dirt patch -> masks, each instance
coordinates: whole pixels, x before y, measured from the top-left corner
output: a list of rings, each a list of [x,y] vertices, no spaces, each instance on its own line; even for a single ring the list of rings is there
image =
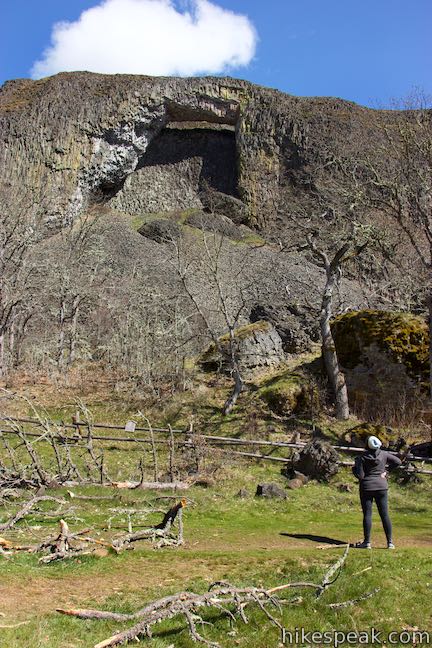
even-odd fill
[[[248,549],[246,553],[240,541],[234,544],[218,537],[210,538],[205,542],[190,542],[183,550],[176,552],[175,561],[171,559],[171,553],[160,553],[160,560],[136,555],[129,562],[112,560],[108,571],[102,573],[83,573],[46,575],[42,573],[35,575],[7,575],[0,585],[0,612],[5,615],[4,622],[16,622],[52,612],[58,607],[83,607],[90,601],[92,606],[103,605],[108,596],[137,593],[144,603],[150,590],[169,588],[180,589],[184,586],[185,574],[189,582],[195,579],[210,582],[226,578],[227,571],[239,571],[258,560],[257,556],[250,556],[248,552],[269,551],[268,562],[276,569],[282,558],[276,554],[290,550],[290,558],[298,561],[300,571],[303,565],[310,565],[310,558],[305,564],[301,552],[293,554],[291,550],[317,548],[316,560],[325,562],[330,554],[336,554],[340,547],[316,539],[296,538],[276,534],[270,538],[251,534],[248,538]],[[426,535],[415,538],[403,537],[397,539],[397,548],[427,548],[432,546],[432,539]],[[386,546],[383,538],[378,537],[374,545],[377,550]],[[190,555],[195,551],[205,551],[203,556]],[[212,557],[207,556],[209,551],[213,552]]]

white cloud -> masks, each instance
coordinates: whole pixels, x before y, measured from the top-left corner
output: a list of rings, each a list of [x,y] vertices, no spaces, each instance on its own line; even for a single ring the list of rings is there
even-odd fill
[[[254,27],[247,16],[236,14],[207,0],[182,0],[180,5],[183,9],[176,7],[175,0],[105,0],[96,6],[84,11],[76,22],[64,22],[53,25],[51,46],[43,53],[42,58],[34,63],[31,72],[33,78],[39,78],[63,71],[84,70],[103,73],[123,73],[157,75],[177,75],[184,76],[206,73],[215,74],[230,68],[248,65],[254,55],[257,41],[257,36]]]

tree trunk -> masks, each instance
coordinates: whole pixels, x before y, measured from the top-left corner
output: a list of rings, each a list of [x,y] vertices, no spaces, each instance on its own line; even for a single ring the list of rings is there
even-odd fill
[[[333,291],[336,281],[336,274],[334,270],[330,269],[327,273],[327,280],[322,301],[320,319],[320,328],[322,340],[323,357],[326,370],[335,398],[336,410],[336,417],[340,420],[345,420],[349,418],[349,410],[348,395],[344,375],[340,369],[333,337],[331,330],[330,323],[332,312],[332,299]]]
[[[80,300],[78,296],[75,296],[73,300],[72,309],[72,313],[70,331],[69,348],[69,352],[67,364],[68,368],[72,366],[75,360],[76,350],[76,345],[77,331],[79,310]]]
[[[0,378],[5,376],[6,372],[5,361],[5,337],[3,332],[1,332],[0,335]]]
[[[58,368],[62,373],[64,369],[64,357],[65,335],[65,330],[66,308],[66,304],[64,299],[61,300],[59,315],[59,332],[58,341],[57,362]]]
[[[244,383],[239,370],[237,366],[235,366],[232,372],[234,380],[234,385],[233,390],[229,397],[226,401],[223,408],[223,415],[228,415],[233,409],[243,389]]]
[[[432,401],[432,287],[429,292],[428,299],[429,321],[429,377],[430,383],[429,392],[430,398]]]
[[[238,361],[237,342],[235,338],[235,331],[233,326],[229,326],[229,353],[230,357],[231,373],[234,380],[234,384],[232,392],[226,401],[223,408],[223,416],[228,415],[233,409],[243,389],[244,383],[241,374]],[[221,354],[222,356],[222,350],[220,350]]]
[[[31,312],[19,319],[15,327],[13,327],[11,334],[10,344],[11,348],[12,364],[13,368],[17,368],[21,364],[22,346],[25,340],[26,330],[27,326],[33,315],[33,312]],[[13,334],[13,340],[12,337],[12,332]]]

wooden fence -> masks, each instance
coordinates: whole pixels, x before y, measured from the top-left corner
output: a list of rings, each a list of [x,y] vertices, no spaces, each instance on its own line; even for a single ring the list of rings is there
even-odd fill
[[[293,449],[300,450],[307,444],[300,442],[273,441],[261,439],[245,439],[197,433],[190,427],[186,429],[178,429],[170,427],[135,426],[132,421],[123,426],[114,424],[85,421],[79,421],[75,416],[70,424],[62,421],[45,421],[41,419],[0,417],[5,424],[0,431],[1,435],[15,435],[23,434],[12,427],[23,424],[41,428],[41,431],[25,431],[25,436],[41,441],[56,439],[61,443],[76,447],[80,440],[86,437],[91,430],[91,437],[93,441],[114,443],[113,442],[130,444],[161,445],[169,446],[173,435],[183,438],[176,443],[177,447],[190,447],[199,442],[203,443],[211,447],[218,447],[220,452],[242,457],[284,463],[289,462],[289,457],[272,456],[272,452],[279,449]],[[338,452],[355,455],[364,452],[364,448],[344,445],[331,445]],[[425,464],[432,464],[432,458],[409,455],[409,461]],[[118,431],[124,433],[119,435],[107,434],[94,434],[94,430]],[[61,432],[47,434],[44,430],[44,425],[52,425]],[[254,452],[236,449],[243,446],[249,449],[255,448],[261,452]],[[432,474],[432,470],[418,470],[424,474]],[[342,465],[350,466],[352,462],[341,461]],[[142,432],[149,436],[143,437]],[[155,432],[160,438],[154,437]],[[67,432],[73,430],[73,435]],[[270,452],[263,454],[266,449]]]

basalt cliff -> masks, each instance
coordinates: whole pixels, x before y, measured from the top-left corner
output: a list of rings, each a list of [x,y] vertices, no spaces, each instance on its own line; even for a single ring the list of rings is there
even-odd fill
[[[406,118],[402,113],[372,110],[339,99],[295,97],[233,78],[163,78],[66,72],[38,81],[23,79],[6,82],[0,91],[0,170],[2,186],[2,209],[9,221],[19,221],[30,209],[34,214],[33,228],[39,229],[31,250],[32,279],[20,304],[31,305],[31,314],[12,336],[14,346],[23,334],[25,351],[36,365],[54,359],[81,357],[138,366],[165,358],[167,330],[177,335],[174,356],[187,339],[197,342],[191,352],[204,347],[197,337],[204,327],[202,315],[189,299],[194,292],[218,332],[224,333],[223,312],[216,306],[218,285],[211,286],[199,259],[207,245],[202,232],[218,236],[220,279],[233,312],[241,304],[239,324],[267,320],[275,326],[288,353],[304,348],[317,337],[317,316],[323,284],[322,270],[300,248],[305,235],[304,223],[322,235],[325,246],[336,248],[344,233],[336,212],[353,213],[352,226],[374,228],[375,214],[358,203],[359,187],[347,163],[356,159],[367,159],[380,168],[391,162],[392,150],[383,158],[379,144],[386,129]],[[352,308],[387,306],[398,277],[389,251],[390,242],[362,255],[363,265],[348,268],[335,303],[337,313]],[[99,212],[93,229],[80,225],[93,210]],[[186,267],[191,267],[190,284],[184,295]],[[150,340],[155,358],[147,358]],[[406,291],[416,295],[415,281]],[[75,233],[82,226],[86,236]]]

